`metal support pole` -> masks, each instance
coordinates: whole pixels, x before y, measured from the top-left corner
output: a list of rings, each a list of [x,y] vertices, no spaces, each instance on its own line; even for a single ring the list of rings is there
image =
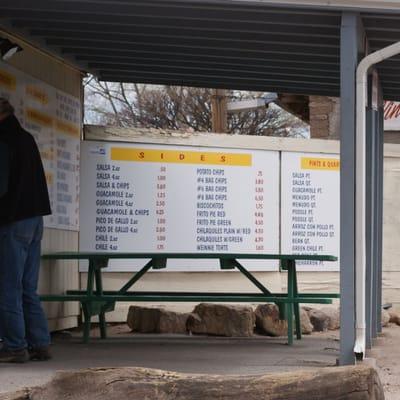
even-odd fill
[[[372,106],[374,114],[374,175],[375,179],[374,190],[374,215],[373,244],[374,251],[373,258],[373,267],[372,271],[373,277],[372,308],[372,319],[371,323],[372,339],[376,338],[378,334],[378,314],[380,320],[380,312],[381,302],[379,299],[379,287],[381,284],[379,281],[379,268],[381,257],[382,248],[379,243],[380,227],[380,197],[381,186],[380,165],[380,138],[383,137],[383,132],[381,132],[380,110],[383,104],[378,72],[375,69],[373,76],[373,99]]]
[[[366,149],[366,246],[367,250],[366,261],[366,340],[366,348],[370,349],[372,346],[372,317],[374,304],[373,297],[373,289],[374,247],[374,203],[375,187],[374,164],[375,153],[373,144],[375,135],[374,116],[374,111],[370,105],[367,110]]]
[[[355,165],[355,142],[356,128],[355,123],[356,117],[355,113],[356,105],[356,71],[360,54],[363,49],[363,39],[362,26],[359,14],[344,12],[342,16],[341,33],[341,175],[340,202],[341,206],[340,217],[341,230],[340,235],[340,265],[341,317],[341,339],[339,364],[344,365],[355,364],[355,358],[353,350],[356,336],[355,331]]]
[[[377,315],[378,293],[378,280],[379,246],[378,242],[379,216],[379,172],[379,111],[374,106],[373,113],[373,150],[374,158],[373,172],[374,176],[373,199],[373,219],[372,242],[373,249],[372,270],[372,294],[371,292],[372,305],[371,314],[372,312],[371,325],[371,333],[372,339],[377,338]]]
[[[377,151],[378,155],[377,172],[378,188],[377,193],[377,222],[376,226],[377,236],[377,261],[376,282],[377,298],[376,307],[377,313],[376,317],[377,333],[381,333],[382,331],[381,317],[382,311],[382,272],[383,264],[382,260],[383,248],[383,190],[384,168],[384,114],[382,93],[380,89],[379,97],[378,112],[378,120]]]

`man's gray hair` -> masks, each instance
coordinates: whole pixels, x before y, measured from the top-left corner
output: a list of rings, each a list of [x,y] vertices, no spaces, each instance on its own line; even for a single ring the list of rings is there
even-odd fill
[[[10,115],[14,114],[14,109],[13,107],[6,98],[0,97],[0,115],[3,114]]]

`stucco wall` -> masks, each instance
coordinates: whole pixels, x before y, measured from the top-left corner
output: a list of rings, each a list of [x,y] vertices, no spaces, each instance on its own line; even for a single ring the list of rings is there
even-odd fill
[[[71,95],[82,98],[81,74],[80,72],[39,51],[25,43],[20,41],[16,38],[9,36],[12,41],[20,43],[24,50],[12,57],[8,63],[27,74]],[[79,287],[79,275],[76,261],[65,263],[65,267],[46,262],[42,266],[39,290],[43,293],[61,293],[68,288],[75,288]],[[50,329],[63,329],[76,326],[79,313],[79,307],[76,303],[60,304],[44,304],[49,320]],[[60,230],[56,229],[45,229],[42,247],[42,252],[67,251],[78,250],[78,232]],[[1,36],[7,36],[4,32]]]

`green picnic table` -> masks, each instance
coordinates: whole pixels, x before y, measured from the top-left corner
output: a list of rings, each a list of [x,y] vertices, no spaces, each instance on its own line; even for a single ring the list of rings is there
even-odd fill
[[[272,302],[278,305],[281,318],[287,320],[288,326],[288,344],[293,345],[293,315],[295,320],[297,339],[301,339],[300,303],[314,303],[331,304],[333,299],[340,296],[335,293],[298,293],[296,262],[301,260],[322,261],[337,261],[337,257],[328,255],[259,254],[169,253],[128,253],[106,252],[59,252],[43,255],[42,260],[88,260],[88,273],[86,290],[70,290],[61,295],[40,295],[42,301],[75,301],[80,302],[84,318],[84,328],[83,339],[86,344],[89,340],[92,316],[99,316],[100,334],[102,339],[107,338],[105,313],[115,310],[115,302],[238,302],[261,303]],[[260,292],[250,293],[234,293],[220,292],[216,293],[196,292],[131,291],[132,286],[137,282],[151,269],[159,270],[165,268],[169,259],[218,259],[222,270],[235,269],[239,270]],[[273,293],[237,260],[279,260],[281,270],[287,271],[287,293]],[[103,290],[102,272],[108,265],[110,259],[150,259],[138,272],[134,272],[131,278],[119,291],[107,291]]]

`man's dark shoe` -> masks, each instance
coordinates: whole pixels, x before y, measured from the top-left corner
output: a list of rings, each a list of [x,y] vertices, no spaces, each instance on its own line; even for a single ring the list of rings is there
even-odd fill
[[[51,360],[52,356],[50,352],[49,347],[36,347],[38,348],[33,348],[29,350],[29,357],[31,361],[46,361]]]
[[[24,363],[28,361],[29,361],[29,355],[27,350],[25,349],[15,350],[11,350],[3,348],[1,349],[0,350],[0,362],[11,363]]]

